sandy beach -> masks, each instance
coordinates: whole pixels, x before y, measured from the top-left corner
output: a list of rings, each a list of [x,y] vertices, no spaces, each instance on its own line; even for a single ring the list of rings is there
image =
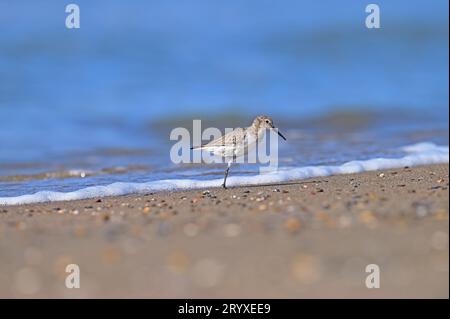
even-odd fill
[[[426,166],[311,179],[280,185],[154,193],[75,201],[0,207],[0,298],[37,297],[76,298],[80,297],[133,298],[228,298],[346,298],[449,297],[449,251],[448,247],[449,217],[448,165]],[[68,289],[65,285],[67,264],[78,264],[81,275],[80,289]],[[365,284],[366,277],[365,266],[376,263],[380,269],[380,289],[368,289]]]

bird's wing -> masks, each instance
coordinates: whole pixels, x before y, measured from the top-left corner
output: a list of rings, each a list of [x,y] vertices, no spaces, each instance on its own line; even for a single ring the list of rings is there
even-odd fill
[[[245,138],[245,129],[241,128],[236,128],[236,129],[210,142],[201,146],[196,147],[192,147],[193,150],[205,150],[214,149],[218,147],[229,148],[236,148],[236,144],[242,143],[242,142]]]

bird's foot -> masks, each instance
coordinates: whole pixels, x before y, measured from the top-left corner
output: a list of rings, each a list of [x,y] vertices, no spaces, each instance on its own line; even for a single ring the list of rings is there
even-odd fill
[[[227,189],[226,185],[225,184],[224,182],[221,186],[225,189]]]

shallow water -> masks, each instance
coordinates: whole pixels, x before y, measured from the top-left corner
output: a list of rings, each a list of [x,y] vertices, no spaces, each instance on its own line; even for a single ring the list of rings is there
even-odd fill
[[[171,141],[160,128],[158,145],[158,149],[152,144],[146,149],[102,149],[90,152],[73,152],[39,165],[32,163],[0,167],[0,171],[7,174],[0,174],[0,197],[16,196],[46,190],[67,192],[98,185],[106,185],[116,182],[129,182],[140,183],[170,179],[194,179],[200,181],[213,180],[222,178],[226,164],[175,164],[171,162],[169,152],[175,141]],[[324,166],[340,165],[353,160],[367,160],[377,158],[398,158],[404,155],[401,146],[427,141],[444,146],[448,146],[448,129],[444,123],[430,121],[426,126],[423,118],[415,126],[413,118],[403,122],[396,116],[392,119],[371,115],[353,114],[352,124],[340,122],[342,118],[347,119],[351,118],[349,112],[310,120],[308,125],[286,120],[280,122],[279,126],[288,140],[279,142],[279,168],[282,170],[289,167]],[[230,176],[253,176],[259,174],[260,164],[234,164]],[[214,124],[215,120],[206,120],[204,127],[208,127],[208,123]],[[167,127],[172,127],[166,123]]]
[[[291,181],[332,175],[358,173],[378,170],[434,164],[449,163],[449,146],[438,146],[432,143],[420,143],[402,147],[396,151],[404,155],[390,158],[373,158],[365,160],[357,160],[349,161],[340,165],[321,165],[297,167],[293,166],[279,167],[275,170],[250,176],[241,175],[229,177],[227,184],[231,186],[261,185],[273,183],[285,183]],[[14,205],[53,201],[64,201],[109,196],[116,196],[137,193],[147,194],[152,192],[172,190],[219,187],[223,179],[193,179],[185,177],[149,181],[140,183],[132,182],[117,182],[103,186],[101,185],[87,187],[70,192],[40,191],[36,193],[12,197],[0,197],[0,205]]]
[[[204,119],[206,126],[229,127],[246,126],[257,113],[270,114],[288,138],[288,143],[280,143],[280,166],[338,165],[348,161],[398,156],[400,146],[421,142],[448,145],[448,1],[377,1],[382,10],[382,29],[370,31],[364,27],[365,1],[352,1],[342,6],[333,1],[228,1],[220,4],[205,0],[173,5],[164,2],[134,1],[126,5],[121,1],[77,1],[81,9],[81,30],[64,29],[65,8],[59,0],[49,1],[5,1],[0,4],[0,184],[0,197],[35,193],[40,190],[71,191],[94,185],[106,185],[117,181],[142,182],[172,178],[216,179],[223,175],[222,165],[175,165],[170,162],[169,151],[172,144],[168,137],[171,129],[178,126],[190,127],[194,118]],[[254,175],[259,169],[253,165],[233,166],[234,175]]]

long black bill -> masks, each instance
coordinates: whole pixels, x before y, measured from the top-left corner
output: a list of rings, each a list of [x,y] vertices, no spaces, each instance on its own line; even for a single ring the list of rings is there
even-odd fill
[[[286,138],[280,133],[278,129],[276,129],[277,132],[279,136],[285,140],[286,142]]]

